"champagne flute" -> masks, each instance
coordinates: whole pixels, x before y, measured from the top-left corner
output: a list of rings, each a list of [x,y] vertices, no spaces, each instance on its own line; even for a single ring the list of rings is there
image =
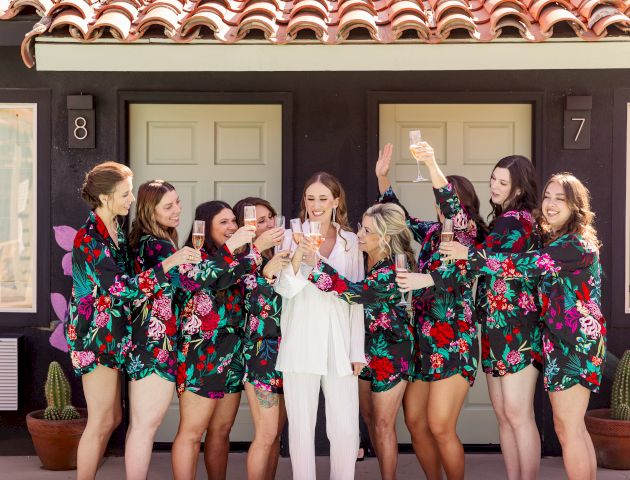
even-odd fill
[[[303,235],[302,227],[302,223],[300,218],[295,218],[290,220],[290,224],[292,232],[293,241],[297,244],[298,246],[300,242],[304,234]]]
[[[395,256],[396,273],[397,272],[405,273],[408,272],[408,268],[406,255],[404,254],[397,253]],[[406,307],[410,305],[406,299],[404,292],[400,292],[401,294],[401,300],[396,304],[399,306],[404,306]]]
[[[445,218],[443,224],[440,238],[441,242],[452,242],[454,238],[453,223],[452,219]],[[442,271],[446,270],[451,262],[450,260],[442,260],[441,266],[437,268]]]
[[[257,225],[256,211],[256,207],[253,205],[244,205],[244,226],[253,226],[255,229]],[[250,250],[248,254],[247,254],[245,258],[254,259],[256,258],[253,252],[253,239],[250,243]]]
[[[192,244],[195,249],[200,250],[204,244],[205,236],[205,221],[201,220],[194,220],[193,224],[192,239]]]
[[[420,166],[421,161],[416,157],[415,152],[416,149],[420,148],[420,144],[422,140],[421,134],[421,130],[409,130],[409,148],[412,155],[416,161],[417,165],[417,177],[412,181],[415,183],[424,182],[428,180],[424,177],[423,177],[421,173]]]
[[[323,238],[321,234],[321,221],[309,221],[309,228],[310,230],[309,237],[313,242],[318,250],[323,242]]]
[[[285,217],[281,215],[277,215],[274,217],[275,221],[275,227],[278,228],[282,227],[284,230],[285,224]],[[280,251],[282,247],[282,243],[279,245],[274,246],[274,254],[276,254]]]

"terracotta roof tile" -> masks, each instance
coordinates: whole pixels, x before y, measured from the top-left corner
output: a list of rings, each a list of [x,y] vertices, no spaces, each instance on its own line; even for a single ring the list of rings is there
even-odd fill
[[[305,36],[327,44],[338,44],[353,38],[369,39],[378,43],[392,43],[402,38],[429,43],[440,43],[457,31],[475,40],[485,42],[501,37],[506,29],[512,37],[516,31],[525,41],[541,41],[550,38],[558,25],[569,26],[576,36],[585,40],[594,40],[609,35],[630,35],[630,0],[323,0],[0,0],[0,20],[12,19],[22,12],[29,13],[35,10],[42,19],[26,36],[20,51],[27,66],[34,65],[33,42],[35,37],[52,33],[65,34],[82,41],[89,41],[107,35],[124,42],[132,42],[146,35],[159,35],[177,42],[189,42],[202,37],[233,44],[256,31],[274,44],[284,44]],[[565,36],[568,28],[562,28]]]

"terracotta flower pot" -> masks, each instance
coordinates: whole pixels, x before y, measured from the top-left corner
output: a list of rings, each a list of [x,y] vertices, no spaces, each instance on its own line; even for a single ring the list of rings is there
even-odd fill
[[[621,470],[630,470],[630,421],[612,419],[610,413],[611,409],[596,409],[587,411],[585,417],[585,423],[594,445],[596,453],[598,465],[605,468]]]
[[[29,431],[36,451],[45,469],[52,470],[71,470],[76,469],[78,444],[87,422],[87,413],[85,409],[78,409],[81,415],[80,419],[52,421],[43,418],[44,409],[29,413],[26,418]]]

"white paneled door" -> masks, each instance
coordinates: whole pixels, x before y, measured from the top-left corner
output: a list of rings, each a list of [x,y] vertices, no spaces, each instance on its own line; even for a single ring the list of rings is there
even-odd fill
[[[154,179],[164,179],[175,186],[181,198],[183,209],[179,234],[181,239],[186,239],[191,228],[195,207],[203,202],[215,199],[223,200],[232,205],[245,196],[256,196],[268,199],[279,211],[281,206],[282,178],[281,131],[282,111],[280,105],[192,105],[170,104],[132,104],[129,108],[129,137],[130,165],[134,173],[135,190],[143,182]],[[253,437],[253,427],[244,394],[242,404],[231,437],[231,441],[250,441]],[[156,442],[173,442],[179,418],[177,401],[175,397],[166,418],[156,437]]]
[[[436,218],[435,203],[430,182],[418,183],[411,182],[416,176],[416,164],[409,151],[408,130],[420,129],[424,140],[428,141],[435,149],[437,161],[446,175],[455,174],[467,177],[474,185],[481,202],[482,215],[484,219],[490,211],[488,181],[493,167],[500,158],[514,154],[520,154],[531,158],[532,135],[532,114],[530,104],[389,104],[380,106],[380,148],[389,141],[395,145],[391,177],[395,190],[402,202],[412,215],[422,219],[432,220]],[[458,423],[458,432],[463,442],[469,444],[499,444],[498,428],[488,395],[485,374],[478,372],[476,384],[470,391]],[[399,443],[411,443],[401,414],[398,420]],[[421,166],[423,176],[428,177],[428,172]]]

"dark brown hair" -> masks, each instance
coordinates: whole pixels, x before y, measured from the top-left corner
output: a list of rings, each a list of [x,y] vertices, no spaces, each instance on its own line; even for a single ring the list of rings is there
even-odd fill
[[[125,165],[112,161],[107,161],[97,165],[85,174],[84,182],[80,190],[81,197],[89,206],[91,210],[95,209],[102,206],[99,195],[110,195],[115,189],[117,184],[126,179],[133,176],[133,172]]]
[[[450,175],[446,177],[448,182],[452,184],[458,197],[461,206],[477,225],[477,241],[482,241],[488,232],[488,228],[480,213],[480,201],[476,193],[474,186],[470,180],[465,177],[458,175]]]
[[[496,205],[490,200],[492,210],[491,217],[491,229],[495,219],[503,213],[512,210],[525,210],[531,212],[537,207],[539,197],[538,192],[536,171],[531,161],[526,157],[519,155],[512,155],[500,159],[494,167],[493,171],[498,168],[504,168],[509,171],[511,184],[511,188],[505,208],[500,205]]]
[[[205,202],[196,207],[195,214],[195,220],[201,220],[205,221],[205,236],[203,248],[211,257],[217,251],[219,246],[215,244],[211,235],[213,218],[218,215],[222,210],[227,209],[232,210],[229,204],[223,201],[217,200],[212,200],[214,201]],[[225,302],[226,290],[224,289],[215,292],[215,298],[218,302],[223,303]],[[192,247],[192,228],[185,245]]]
[[[211,236],[212,222],[215,216],[219,214],[222,210],[227,209],[232,210],[228,203],[218,200],[212,200],[214,201],[205,202],[196,207],[195,214],[195,220],[201,220],[205,221],[205,236],[203,248],[209,255],[213,255],[217,250],[219,246],[215,244]],[[185,245],[192,246],[192,228]]]
[[[175,191],[175,187],[171,184],[163,180],[156,179],[142,184],[139,188],[136,206],[136,215],[132,225],[129,237],[130,246],[135,249],[138,245],[141,235],[148,234],[158,238],[170,241],[177,249],[178,241],[178,237],[177,230],[173,227],[165,227],[158,223],[155,218],[155,209],[167,192]]]
[[[272,216],[276,216],[277,214],[271,203],[264,199],[257,197],[247,197],[240,200],[234,205],[233,209],[236,219],[238,226],[241,227],[244,225],[244,207],[247,205],[260,206],[264,206],[271,212]]]
[[[580,234],[587,242],[595,248],[599,248],[602,245],[597,236],[597,232],[594,226],[595,213],[591,210],[590,197],[590,193],[584,184],[571,173],[567,172],[553,174],[545,185],[543,192],[543,197],[550,183],[554,182],[560,185],[564,192],[567,205],[572,213],[561,231],[553,233],[542,212],[542,203],[540,208],[536,209],[535,214],[543,234],[546,244],[565,234],[570,233]]]

